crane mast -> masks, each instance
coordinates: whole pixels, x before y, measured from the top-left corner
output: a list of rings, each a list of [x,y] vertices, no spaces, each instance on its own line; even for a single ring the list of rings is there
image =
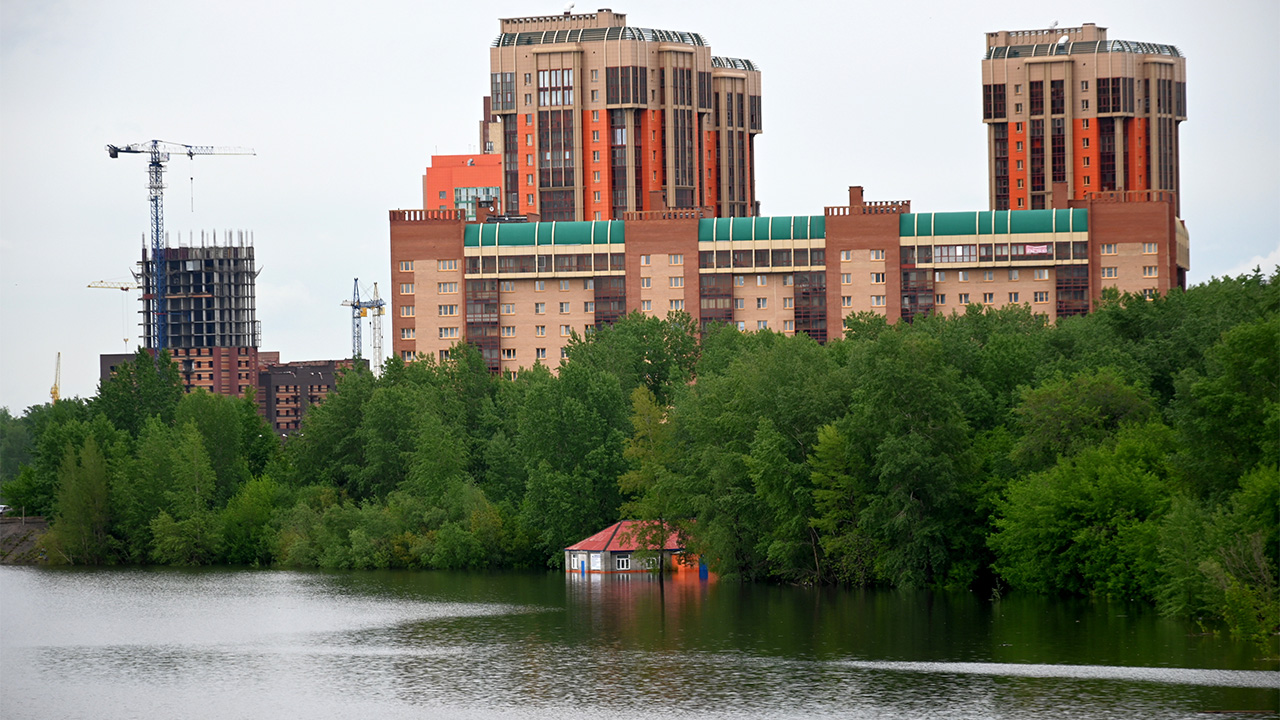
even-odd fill
[[[195,146],[156,140],[120,146],[107,144],[106,148],[110,158],[117,158],[120,153],[149,154],[148,173],[148,195],[150,208],[152,261],[155,269],[153,276],[153,311],[146,321],[157,353],[167,347],[167,291],[165,258],[163,194],[164,187],[163,174],[171,153],[184,154],[191,158],[197,155],[256,155],[252,149],[233,147]]]
[[[378,367],[381,363],[382,335],[381,317],[384,313],[385,301],[378,297],[376,282],[371,299],[361,301],[358,278],[355,278],[352,299],[341,304],[352,308],[352,348],[353,358],[357,359],[362,356],[362,344],[361,340],[362,326],[362,318],[372,313],[373,346],[375,357],[375,372],[379,371]]]

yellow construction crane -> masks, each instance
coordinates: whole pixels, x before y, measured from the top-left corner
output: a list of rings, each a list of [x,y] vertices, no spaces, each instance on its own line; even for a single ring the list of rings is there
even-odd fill
[[[58,352],[57,356],[54,382],[51,388],[51,393],[52,403],[55,404],[59,401],[60,397],[60,352]]]

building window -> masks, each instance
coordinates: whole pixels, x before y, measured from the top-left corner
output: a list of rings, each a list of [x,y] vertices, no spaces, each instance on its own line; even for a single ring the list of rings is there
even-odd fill
[[[994,303],[994,293],[983,293],[983,297],[982,302],[985,304],[990,304]]]
[[[414,294],[414,283],[401,283],[399,287],[401,294]]]
[[[458,313],[458,305],[454,304],[438,305],[438,314],[443,317],[456,316]]]
[[[532,174],[526,174],[526,186],[534,186],[533,176]]]
[[[596,131],[592,131],[592,141],[594,142],[598,142],[599,140],[599,130],[594,130]],[[593,93],[594,95],[594,90]]]
[[[1008,279],[1011,281],[1017,281],[1020,277],[1019,270],[1015,268],[1008,269]]]
[[[745,276],[738,275],[740,276],[734,276],[734,285],[738,287],[743,287],[745,284]]]
[[[570,291],[570,281],[566,279],[560,280],[558,286],[560,291]]]
[[[652,300],[641,300],[641,308],[643,312],[652,312]]]
[[[1117,267],[1101,267],[1101,277],[1106,278],[1118,278],[1118,271]]]
[[[567,324],[562,324],[560,327],[560,333],[561,337],[569,337],[571,333],[571,326]]]
[[[570,311],[570,302],[560,302],[559,305],[559,314],[568,314]]]
[[[1090,126],[1090,122],[1088,118],[1084,118],[1081,122],[1082,122],[1082,129],[1088,130]]]
[[[680,311],[684,310],[684,300],[671,300],[669,303],[669,310],[674,311]]]
[[[414,261],[410,260],[405,261],[399,261],[399,270],[406,272],[412,272],[414,268]]]
[[[847,285],[852,284],[852,273],[841,273],[841,285]],[[873,278],[878,273],[872,273]],[[884,275],[881,272],[880,275]]]
[[[1144,242],[1142,245],[1142,252],[1145,254],[1156,254],[1158,251],[1158,247],[1157,243],[1151,242]]]
[[[458,268],[458,259],[448,259],[446,260],[437,260],[437,267],[438,271],[456,271]],[[411,261],[410,263],[409,270],[413,269]]]
[[[545,313],[546,302],[536,302],[535,305],[535,314],[541,315]]]
[[[516,352],[515,348],[502,348],[502,358],[505,360],[512,360],[516,359]]]
[[[679,288],[683,287],[684,283],[684,278],[680,276],[669,277],[669,288]]]
[[[745,332],[746,329],[744,320],[736,322],[736,327],[739,332]]]
[[[599,121],[599,111],[597,110],[593,110],[592,113],[592,121]]]
[[[768,330],[768,320],[757,320],[757,330]]]
[[[545,291],[545,280],[535,280],[535,291],[540,292]]]
[[[533,144],[533,136],[530,132],[530,134],[526,134],[526,146],[532,146]]]
[[[882,307],[886,305],[886,295],[872,295],[871,298],[871,305],[874,307]]]
[[[983,280],[986,282],[990,282],[994,280],[994,271],[987,270],[983,272]]]
[[[784,320],[784,332],[794,332],[794,320]]]
[[[1082,167],[1090,167],[1091,163],[1091,158],[1088,156],[1082,156]]]
[[[651,288],[651,277],[641,277],[640,282],[640,287],[646,289]]]
[[[594,301],[585,301],[584,304],[584,313],[594,313]]]
[[[1046,268],[1034,269],[1034,280],[1048,280],[1048,269]]]
[[[1089,108],[1089,99],[1081,99],[1081,110],[1086,112]]]
[[[600,162],[600,153],[597,149],[597,151],[593,151],[593,162]],[[598,192],[597,194],[596,200],[599,201]]]
[[[601,180],[600,173],[599,171],[594,171],[593,174],[593,182],[598,184]]]
[[[946,282],[946,271],[934,271],[934,282]]]
[[[1020,84],[1015,84],[1014,87],[1014,94],[1021,94],[1022,90],[1022,85]]]
[[[415,328],[402,328],[401,331],[400,336],[402,340],[411,340],[415,339],[416,333]]]
[[[885,258],[885,251],[882,249],[871,249],[870,252],[870,259],[873,261],[883,261]]]
[[[1082,137],[1082,142],[1081,147],[1086,149],[1089,148],[1089,139],[1088,137],[1084,137],[1083,139]]]
[[[515,337],[515,326],[501,326],[501,337]]]
[[[401,360],[406,363],[412,362],[414,358],[414,351],[408,350],[402,350],[401,353]]]
[[[1019,303],[1019,292],[1010,292],[1008,297],[1010,303]]]
[[[1023,152],[1024,148],[1023,147],[1023,141],[1017,141],[1016,144],[1016,148],[1015,148],[1017,152]]]
[[[935,294],[935,305],[942,305],[946,304],[946,294]]]
[[[1143,266],[1143,278],[1150,278],[1157,277],[1158,273],[1157,266]]]
[[[514,292],[514,281],[510,280],[500,281],[500,292],[507,293]]]
[[[601,201],[601,195],[600,191],[594,191],[593,196],[593,201],[597,203]]]
[[[537,348],[535,351],[535,358],[539,360],[543,360],[547,357],[545,348]]]
[[[1102,255],[1113,255],[1117,253],[1116,244],[1110,243],[1105,244],[1101,244],[1100,251]]]
[[[1015,132],[1020,134],[1024,132],[1023,122],[1015,122]]]
[[[1083,178],[1083,185],[1086,186],[1090,186],[1091,184],[1091,177],[1088,175],[1084,175]]]
[[[590,93],[592,101],[599,101],[599,90],[593,89]]]
[[[840,252],[840,258],[842,262],[848,262],[852,260],[852,250],[844,250]]]
[[[1033,296],[1034,302],[1037,303],[1047,303],[1049,300],[1049,291],[1036,291]]]
[[[970,297],[968,293],[959,293],[958,296],[958,302],[964,305],[968,305],[970,301]]]
[[[788,287],[793,286],[794,282],[794,276],[790,274],[787,274],[782,277],[784,287]]]
[[[757,309],[767,309],[768,305],[768,298],[761,297],[756,299],[757,301]]]
[[[1022,114],[1023,111],[1023,107],[1022,103],[1015,103],[1015,114]]]
[[[404,305],[400,307],[400,317],[415,317],[415,306],[411,305]]]
[[[594,290],[594,278],[585,278],[583,281],[583,290]]]
[[[1089,87],[1089,81],[1087,80],[1082,80],[1081,83],[1081,90],[1084,91],[1088,91]]]
[[[957,271],[958,279],[961,282],[969,282],[969,271]]]
[[[455,339],[459,337],[459,329],[456,327],[440,327],[438,330],[440,339]]]
[[[534,205],[534,194],[527,194],[526,199],[526,205],[530,207]]]
[[[683,254],[669,254],[669,264],[674,266],[683,265]]]
[[[767,286],[767,275],[756,275],[756,286],[761,287]]]
[[[458,291],[458,282],[442,282],[437,284],[437,292],[440,294],[456,294]]]
[[[535,325],[535,336],[540,337],[546,337],[546,325]]]
[[[506,315],[515,315],[515,307],[514,303],[505,303],[501,305],[501,314]]]
[[[568,355],[568,347],[560,347],[560,357],[562,360],[567,359]]]
[[[735,298],[733,302],[735,310],[741,310],[745,309],[745,298]]]
[[[787,297],[783,299],[783,305],[784,309],[794,309],[794,297]]]
[[[649,266],[651,263],[651,255],[640,255],[640,264],[643,266]]]

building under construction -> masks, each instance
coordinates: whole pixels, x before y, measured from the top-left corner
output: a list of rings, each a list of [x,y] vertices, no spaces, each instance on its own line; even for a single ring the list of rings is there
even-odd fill
[[[201,232],[198,239],[193,232],[185,242],[179,233],[177,246],[166,245],[161,251],[163,282],[157,283],[158,264],[145,247],[136,278],[142,289],[143,337],[146,349],[154,349],[159,346],[157,320],[162,313],[166,322],[165,344],[181,368],[184,385],[188,391],[200,388],[220,394],[238,396],[256,385],[261,328],[256,316],[256,270],[252,234],[246,231],[223,231],[220,243],[218,231]],[[164,287],[162,298],[157,287]]]

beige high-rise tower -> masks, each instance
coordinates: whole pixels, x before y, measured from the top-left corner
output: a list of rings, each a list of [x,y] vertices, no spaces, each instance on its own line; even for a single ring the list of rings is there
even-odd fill
[[[1068,199],[1084,199],[1087,193],[1100,191],[1173,190],[1176,212],[1179,180],[1179,123],[1186,119],[1185,59],[1174,45],[1107,39],[1107,30],[1090,23],[1081,27],[991,32],[986,35],[986,54],[982,63],[983,118],[988,130],[990,207],[994,210],[1053,208],[1055,183],[1065,183]]]
[[[503,155],[503,213],[535,215],[542,220],[620,220],[624,213],[672,208],[704,208],[721,217],[758,215],[754,178],[754,137],[762,131],[760,72],[750,60],[713,56],[706,40],[697,33],[630,27],[624,15],[604,8],[598,12],[504,19],[491,51],[491,95],[482,132],[485,150]]]

